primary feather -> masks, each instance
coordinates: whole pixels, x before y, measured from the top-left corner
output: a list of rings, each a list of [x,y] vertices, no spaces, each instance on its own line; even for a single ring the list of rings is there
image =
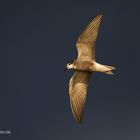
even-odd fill
[[[98,34],[100,23],[101,23],[102,15],[99,15],[95,17],[89,24],[82,33],[79,37],[77,42],[76,45],[78,52],[78,59],[84,59],[82,58],[87,59],[85,58],[90,59],[95,59],[95,44]]]
[[[83,110],[86,98],[88,84],[91,74],[90,72],[84,72],[76,71],[70,80],[69,85],[69,89],[70,101],[72,112],[75,118],[78,122],[81,122],[82,118]]]

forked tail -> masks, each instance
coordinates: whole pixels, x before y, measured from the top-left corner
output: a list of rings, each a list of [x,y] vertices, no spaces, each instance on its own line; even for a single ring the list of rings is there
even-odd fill
[[[105,65],[103,65],[109,69],[109,70],[104,73],[109,74],[113,75],[114,73],[111,71],[117,68],[114,67]]]
[[[95,63],[96,70],[97,72],[101,72],[112,75],[115,74],[111,71],[117,68],[111,66],[99,64],[100,63]]]

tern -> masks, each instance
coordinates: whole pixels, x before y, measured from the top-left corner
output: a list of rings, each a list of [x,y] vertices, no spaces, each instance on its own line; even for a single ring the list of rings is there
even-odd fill
[[[70,80],[69,83],[69,90],[70,102],[71,108],[73,115],[77,122],[81,123],[82,122],[83,110],[84,109],[87,92],[88,84],[92,73],[97,72],[101,72],[103,73],[112,75],[114,73],[111,71],[115,69],[115,67],[100,64],[96,62],[95,57],[95,46],[99,30],[100,22],[101,24],[102,15],[97,15],[87,26],[79,37],[77,43],[76,41],[76,45],[78,53],[77,59],[73,60],[72,60],[67,64],[65,69],[67,70],[71,69],[75,70],[74,74]]]

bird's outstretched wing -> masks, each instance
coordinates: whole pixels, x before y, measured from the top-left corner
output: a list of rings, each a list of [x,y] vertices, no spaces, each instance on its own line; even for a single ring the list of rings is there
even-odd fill
[[[77,42],[76,45],[78,52],[78,59],[93,59],[94,61],[95,57],[95,44],[97,37],[100,24],[101,23],[102,15],[97,15],[89,24],[82,33],[79,37]]]
[[[76,120],[80,123],[82,119],[83,110],[86,98],[88,83],[91,76],[91,73],[90,72],[86,72],[76,71],[70,80],[69,85],[69,89],[70,101],[72,112]]]

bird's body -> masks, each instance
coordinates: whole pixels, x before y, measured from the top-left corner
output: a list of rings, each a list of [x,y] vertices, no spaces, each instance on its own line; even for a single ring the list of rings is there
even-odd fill
[[[93,71],[94,63],[92,60],[75,60],[73,63],[73,68],[74,70],[85,71],[91,71],[92,72]]]
[[[89,81],[92,73],[95,72],[100,72],[108,74],[113,74],[111,70],[115,69],[114,67],[100,64],[96,62],[95,57],[95,45],[102,16],[103,15],[98,15],[93,19],[85,29],[78,39],[76,45],[78,52],[78,56],[76,60],[72,60],[71,62],[67,64],[67,69],[72,69],[76,71],[70,80],[69,85],[69,89],[70,101],[72,112],[75,118],[78,122],[81,122],[82,118],[83,110],[86,98],[87,90]]]
[[[92,60],[75,60],[74,59],[73,64],[72,63],[70,67],[69,65],[69,69],[73,69],[79,71],[85,71],[88,72],[86,71],[91,72],[100,72],[108,74],[114,74],[110,72],[114,69],[116,69],[114,67],[100,64]]]

